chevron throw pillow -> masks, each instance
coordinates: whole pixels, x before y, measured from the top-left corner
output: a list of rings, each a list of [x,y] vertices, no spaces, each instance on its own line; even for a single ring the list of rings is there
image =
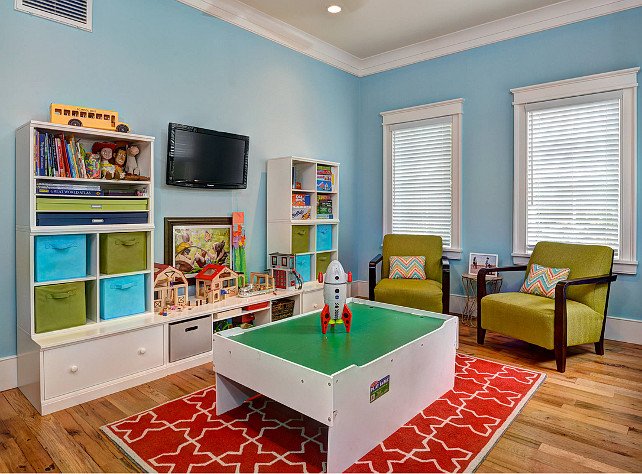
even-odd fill
[[[426,279],[425,268],[425,256],[392,256],[390,259],[390,268],[389,279]]]
[[[568,279],[570,268],[550,268],[535,264],[532,264],[527,277],[521,287],[520,292],[533,294],[550,298],[555,299],[555,287],[558,282]]]

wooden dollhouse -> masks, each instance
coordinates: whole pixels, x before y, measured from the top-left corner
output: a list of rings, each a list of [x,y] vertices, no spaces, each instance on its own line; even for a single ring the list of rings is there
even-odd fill
[[[153,302],[155,311],[162,311],[168,307],[186,305],[188,298],[188,281],[182,272],[172,266],[163,264],[154,263],[154,297]]]
[[[238,295],[239,283],[239,279],[244,280],[244,275],[236,272],[226,266],[209,264],[195,276],[196,292],[196,298],[204,300],[208,303],[214,303],[222,300],[227,296],[234,296]]]

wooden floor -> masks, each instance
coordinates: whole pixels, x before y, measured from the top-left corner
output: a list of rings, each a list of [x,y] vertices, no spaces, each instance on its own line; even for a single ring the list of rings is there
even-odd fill
[[[606,355],[601,357],[593,353],[593,344],[569,349],[566,374],[557,374],[552,352],[488,332],[485,346],[476,345],[473,328],[461,327],[460,352],[470,355],[545,372],[548,378],[479,467],[478,472],[642,472],[642,346],[606,341]],[[136,472],[135,468],[97,428],[103,425],[214,384],[214,375],[210,366],[205,365],[49,415],[41,417],[17,389],[0,393],[0,471],[23,472]]]

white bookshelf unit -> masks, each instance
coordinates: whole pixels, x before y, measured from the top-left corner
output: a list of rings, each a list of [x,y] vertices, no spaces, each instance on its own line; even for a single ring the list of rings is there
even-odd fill
[[[298,257],[309,255],[309,275],[304,275],[302,312],[306,312],[321,309],[323,301],[322,286],[316,282],[319,271],[323,271],[329,262],[338,258],[339,208],[340,163],[293,156],[267,159],[267,254],[276,252],[294,254]],[[310,219],[293,218],[293,198],[295,194],[309,196],[310,204]],[[332,175],[332,185],[330,189],[320,190],[317,185],[318,167],[330,168]],[[329,197],[332,201],[332,218],[319,218],[317,211],[318,196]],[[301,245],[301,241],[296,239],[297,231],[301,231],[304,237],[307,231],[307,245]],[[328,231],[332,234],[321,243],[320,230]]]

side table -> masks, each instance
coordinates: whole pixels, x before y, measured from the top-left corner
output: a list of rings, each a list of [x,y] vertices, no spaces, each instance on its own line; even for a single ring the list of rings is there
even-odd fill
[[[477,274],[464,273],[462,276],[462,283],[464,288],[466,299],[465,307],[462,313],[461,322],[465,325],[471,327],[477,327],[477,310],[476,306],[477,302]],[[487,294],[496,293],[500,291],[504,277],[497,275],[486,275],[487,290]]]

